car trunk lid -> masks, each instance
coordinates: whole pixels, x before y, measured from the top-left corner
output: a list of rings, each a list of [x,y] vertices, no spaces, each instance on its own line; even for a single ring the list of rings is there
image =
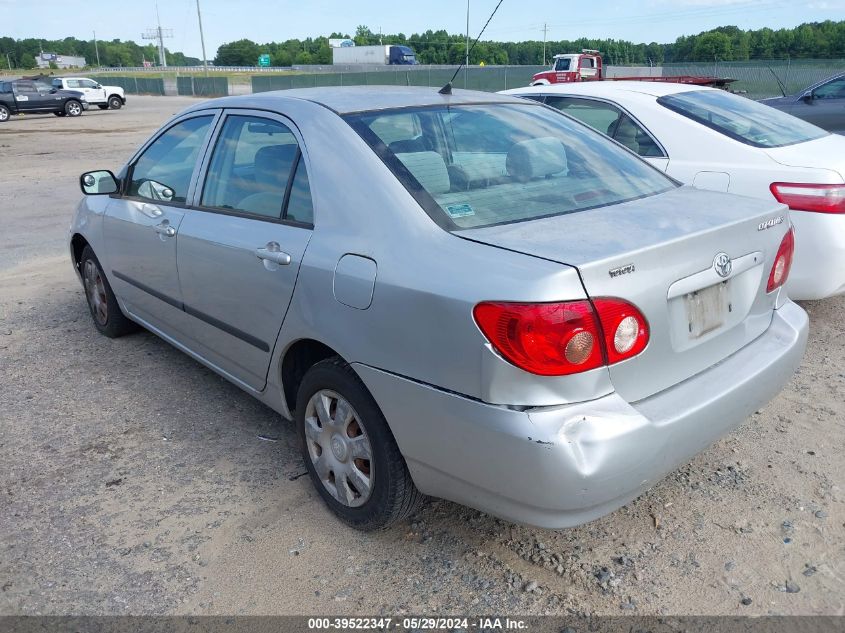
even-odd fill
[[[455,232],[459,237],[577,267],[589,297],[618,297],[635,304],[649,322],[650,340],[646,349],[637,356],[613,365],[608,369],[616,391],[633,403],[678,383],[725,359],[764,332],[770,324],[777,294],[766,295],[766,284],[778,247],[789,224],[786,208],[777,203],[682,187],[661,195],[596,209],[536,220]],[[726,277],[719,276],[713,263],[722,252],[731,259],[731,269]]]
[[[832,175],[834,181],[842,182],[845,177],[845,137],[837,134],[831,134],[820,138],[805,142],[782,147],[765,149],[766,154],[776,162],[786,166],[807,168],[816,171],[823,171],[827,174],[819,174],[821,179],[811,179],[806,182],[832,182],[830,178]]]

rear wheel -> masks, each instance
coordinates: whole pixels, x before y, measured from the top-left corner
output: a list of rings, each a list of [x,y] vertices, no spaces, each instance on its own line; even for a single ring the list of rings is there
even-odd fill
[[[6,106],[2,105],[0,105],[0,122],[5,122],[9,119],[10,115],[10,111],[9,110]]]
[[[66,115],[72,117],[76,117],[81,115],[83,110],[82,106],[80,102],[72,99],[66,102],[65,106],[64,111]]]
[[[96,328],[102,334],[110,338],[115,338],[132,332],[138,329],[137,325],[123,314],[99,262],[90,246],[86,246],[80,259],[79,266],[90,312]]]
[[[118,110],[122,107],[123,103],[119,97],[115,96],[111,96],[108,100],[107,106],[109,109]]]
[[[303,459],[313,483],[326,504],[346,523],[361,530],[370,530],[384,527],[407,516],[419,507],[424,498],[414,485],[406,465],[384,417],[373,398],[352,368],[338,356],[316,363],[306,374],[298,390],[295,419],[302,446]]]

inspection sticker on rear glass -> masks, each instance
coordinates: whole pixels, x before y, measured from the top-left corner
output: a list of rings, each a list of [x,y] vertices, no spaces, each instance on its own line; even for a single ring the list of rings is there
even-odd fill
[[[456,205],[450,205],[446,206],[446,210],[450,217],[455,218],[459,218],[474,215],[474,211],[470,204],[458,204]]]

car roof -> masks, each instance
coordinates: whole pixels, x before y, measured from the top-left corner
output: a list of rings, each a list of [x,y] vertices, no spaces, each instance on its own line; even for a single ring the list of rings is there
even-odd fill
[[[273,105],[288,99],[304,100],[318,104],[330,109],[338,114],[409,107],[420,107],[436,105],[460,105],[485,103],[514,103],[525,104],[524,100],[497,93],[454,89],[451,95],[441,95],[436,87],[369,86],[351,86],[349,87],[328,87],[280,90],[232,97],[225,97],[205,102],[193,109],[203,109],[211,107],[243,107],[273,109]]]
[[[715,88],[695,85],[665,82],[633,81],[587,81],[535,86],[506,91],[505,94],[553,94],[557,93],[566,94],[579,94],[610,97],[622,93],[638,93],[658,97],[686,92],[705,90],[715,90]]]

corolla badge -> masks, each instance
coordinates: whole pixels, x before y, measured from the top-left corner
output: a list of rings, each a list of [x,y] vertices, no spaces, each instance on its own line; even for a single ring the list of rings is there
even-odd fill
[[[713,263],[713,266],[717,274],[721,277],[725,278],[729,276],[732,271],[732,260],[726,253],[722,252],[715,256]]]
[[[776,216],[778,217],[771,218],[763,222],[758,225],[758,231],[762,231],[766,230],[783,223],[785,218],[782,216]]]

